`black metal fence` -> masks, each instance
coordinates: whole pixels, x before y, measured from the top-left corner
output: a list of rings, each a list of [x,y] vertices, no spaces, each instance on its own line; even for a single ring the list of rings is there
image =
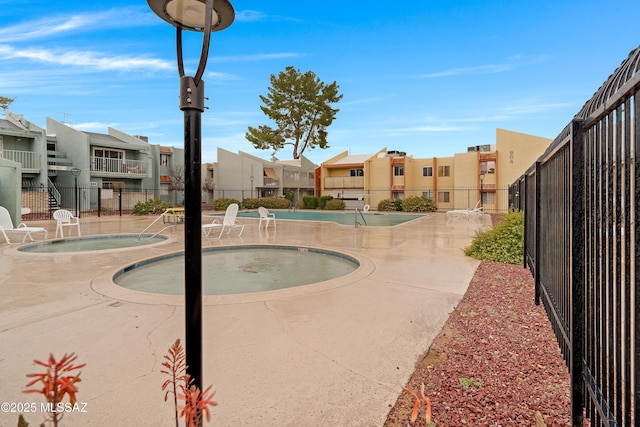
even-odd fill
[[[532,271],[536,286],[536,303],[542,302],[548,314],[571,375],[572,424],[582,426],[584,410],[592,425],[615,426],[640,426],[640,399],[638,395],[640,379],[640,283],[637,278],[640,267],[640,235],[637,228],[640,212],[640,165],[635,161],[640,149],[640,46],[622,63],[553,142],[547,151],[509,189],[509,197],[515,207],[525,212],[525,244],[524,265]]]
[[[183,195],[181,191],[170,191],[154,189],[133,189],[129,188],[105,189],[97,187],[52,185],[48,186],[33,186],[25,185],[22,189],[21,207],[28,208],[28,213],[21,217],[26,220],[51,219],[55,210],[60,208],[68,210],[79,216],[101,216],[130,214],[137,203],[157,198],[178,205],[183,204]]]

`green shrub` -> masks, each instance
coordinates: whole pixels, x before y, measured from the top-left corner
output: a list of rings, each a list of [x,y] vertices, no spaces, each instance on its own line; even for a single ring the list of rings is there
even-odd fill
[[[134,205],[133,214],[141,216],[145,215],[154,214],[161,214],[166,209],[174,206],[172,203],[166,202],[159,199],[152,199],[144,202],[139,202]]]
[[[319,199],[317,196],[307,195],[308,196],[303,196],[303,209],[317,209],[317,208],[319,204]]]
[[[403,200],[401,199],[395,199],[393,202],[396,211],[402,211],[402,206]]]
[[[422,196],[412,196],[407,198],[402,201],[402,211],[407,212],[433,212],[437,210],[434,204],[432,199],[428,199]]]
[[[319,208],[322,209],[330,209],[326,207],[327,202],[333,199],[333,196],[328,195],[326,196],[321,196],[319,200]]]
[[[524,212],[512,212],[505,215],[502,221],[489,230],[477,232],[475,237],[471,245],[465,249],[465,255],[478,259],[482,259],[511,264],[520,264],[523,262],[524,246]]]
[[[325,209],[328,210],[344,210],[345,208],[345,203],[343,200],[339,199],[332,199],[327,201],[326,200]]]
[[[213,209],[217,211],[223,211],[227,209],[229,205],[235,203],[239,205],[241,207],[242,205],[240,201],[235,199],[229,198],[222,198],[214,200],[213,205]]]
[[[264,207],[268,209],[287,209],[291,203],[285,198],[278,197],[278,198],[273,197],[271,198],[245,198],[242,202],[243,208],[248,209],[256,209],[259,207]]]
[[[293,190],[289,189],[288,189],[284,191],[284,198],[290,202],[293,202],[295,194],[294,194]]]
[[[378,204],[378,211],[395,211],[396,209],[393,199],[383,199],[385,200],[381,200]]]

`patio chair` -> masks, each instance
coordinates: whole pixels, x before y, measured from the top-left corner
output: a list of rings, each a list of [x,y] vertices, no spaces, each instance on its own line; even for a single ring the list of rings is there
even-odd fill
[[[236,219],[239,207],[237,203],[233,203],[228,206],[226,210],[225,215],[221,224],[216,218],[209,224],[203,224],[202,229],[203,233],[207,239],[210,237],[211,232],[215,229],[220,228],[220,234],[215,238],[221,238],[226,228],[228,235],[232,229],[241,228],[237,235],[240,236],[244,229],[244,225],[236,222]]]
[[[32,242],[37,240],[33,238],[32,233],[44,232],[44,236],[43,240],[47,238],[48,234],[47,230],[43,227],[29,227],[24,223],[20,223],[18,227],[14,227],[11,217],[7,209],[1,206],[0,207],[0,231],[4,237],[5,241],[9,244],[11,243],[7,233],[19,233],[23,235],[23,239],[22,242],[25,242],[28,236]]]
[[[258,207],[258,211],[260,216],[259,226],[259,230],[261,227],[263,222],[265,222],[265,229],[266,231],[270,223],[273,219],[274,228],[275,230],[276,226],[275,215],[274,213],[269,213],[269,211],[264,207]]]
[[[63,209],[59,209],[54,212],[53,217],[56,221],[56,238],[58,237],[58,233],[60,233],[60,237],[64,239],[63,227],[76,227],[78,236],[81,236],[79,218],[74,216],[71,212]]]
[[[475,219],[483,214],[483,208],[484,207],[480,206],[480,201],[478,201],[474,208],[470,209],[452,210],[447,212],[447,218],[451,220],[459,219],[464,218],[468,220]]]

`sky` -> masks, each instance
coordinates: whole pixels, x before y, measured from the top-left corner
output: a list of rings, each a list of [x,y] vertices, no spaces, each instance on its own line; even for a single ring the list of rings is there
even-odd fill
[[[273,150],[257,150],[244,138],[248,126],[274,125],[261,111],[260,95],[267,95],[271,77],[291,65],[303,72],[312,71],[326,84],[336,81],[344,98],[334,106],[340,110],[328,131],[329,148],[305,151],[304,156],[318,164],[342,152],[369,154],[384,148],[402,151],[416,158],[453,156],[471,146],[495,143],[496,127],[553,139],[616,68],[640,42],[640,2],[636,0],[396,0],[326,0],[319,2],[300,0],[231,0],[237,16],[231,27],[213,34],[204,78],[208,109],[202,115],[202,162],[216,162],[217,147],[270,159]],[[179,109],[175,29],[155,15],[144,0],[112,0],[107,2],[32,0],[0,0],[0,96],[15,98],[9,109],[45,129],[47,116],[83,131],[106,133],[109,126],[131,135],[146,135],[151,143],[183,148],[183,114]],[[183,35],[186,74],[194,75],[200,56],[203,34],[190,32]],[[290,146],[274,154],[281,160],[293,158]]]

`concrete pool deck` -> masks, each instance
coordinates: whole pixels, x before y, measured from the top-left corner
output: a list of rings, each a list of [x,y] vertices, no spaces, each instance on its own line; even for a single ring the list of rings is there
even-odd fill
[[[272,293],[205,298],[203,309],[203,386],[213,385],[217,406],[212,409],[212,426],[381,426],[413,370],[465,292],[479,262],[464,256],[462,249],[470,243],[478,228],[491,225],[488,214],[475,221],[447,221],[446,215],[437,213],[394,227],[354,227],[321,222],[277,221],[277,230],[258,231],[258,219],[240,219],[246,225],[243,235],[203,241],[203,246],[246,244],[275,244],[309,246],[339,251],[360,259],[365,268],[326,283]],[[85,412],[65,414],[62,426],[92,426],[121,425],[158,426],[174,424],[173,403],[164,401],[161,386],[166,376],[160,372],[163,356],[178,337],[184,342],[184,308],[180,301],[118,289],[109,279],[115,271],[138,260],[183,250],[182,225],[164,233],[171,238],[166,242],[137,248],[79,253],[37,254],[17,252],[18,244],[0,244],[0,403],[36,403],[37,412],[24,414],[31,425],[42,422],[41,395],[21,393],[28,381],[26,373],[43,371],[33,361],[75,352],[79,363],[84,363],[77,401],[86,403]],[[153,220],[148,217],[82,217],[82,236],[140,232]],[[18,413],[0,411],[0,427],[17,425]],[[28,225],[43,226],[55,235],[54,221],[30,221]]]

